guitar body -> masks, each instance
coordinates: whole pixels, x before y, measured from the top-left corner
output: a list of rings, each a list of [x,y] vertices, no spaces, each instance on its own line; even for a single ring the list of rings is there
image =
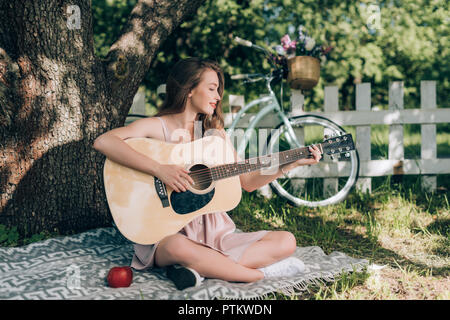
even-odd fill
[[[195,218],[204,214],[231,210],[239,204],[242,192],[239,176],[235,176],[215,181],[211,180],[211,175],[207,174],[205,169],[222,164],[234,163],[234,149],[223,139],[216,136],[210,136],[187,143],[175,144],[148,138],[133,138],[125,140],[127,144],[140,153],[144,154],[162,164],[176,164],[184,167],[192,172],[199,172],[195,175],[191,175],[195,183],[185,192],[176,192],[151,175],[126,167],[106,159],[104,167],[104,181],[106,196],[113,219],[117,227],[126,238],[138,244],[153,244],[170,235],[175,234]],[[162,199],[158,193],[161,188],[165,188],[166,199]]]

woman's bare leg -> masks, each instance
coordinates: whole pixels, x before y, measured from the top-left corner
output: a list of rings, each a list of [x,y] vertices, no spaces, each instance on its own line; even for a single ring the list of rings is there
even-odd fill
[[[246,282],[251,282],[259,280],[263,278],[263,273],[256,269],[247,267],[237,263],[228,257],[208,247],[196,243],[181,235],[178,234],[164,238],[159,244],[155,253],[155,265],[162,267],[174,264],[179,264],[196,270],[202,277],[220,279],[227,281]]]
[[[296,245],[295,237],[291,233],[283,231],[274,231],[267,234],[260,240],[255,242],[245,250],[238,263],[218,252],[208,247],[198,244],[179,234],[167,237],[160,242],[155,253],[155,265],[162,267],[174,264],[178,264],[195,269],[202,277],[221,279],[226,281],[251,282],[259,280],[263,278],[263,273],[257,269],[274,263],[291,255],[295,251]]]
[[[294,253],[296,248],[296,241],[295,237],[292,233],[284,231],[273,231],[267,233],[264,237],[247,248],[242,255],[239,261],[239,264],[251,268],[261,268],[274,263],[288,257]]]

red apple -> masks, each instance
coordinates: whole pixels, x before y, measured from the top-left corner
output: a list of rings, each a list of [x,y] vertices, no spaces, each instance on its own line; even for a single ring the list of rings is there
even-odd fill
[[[133,275],[132,270],[131,268],[127,266],[122,266],[124,267],[112,267],[107,276],[107,281],[109,286],[114,288],[125,287],[129,287],[132,281]]]

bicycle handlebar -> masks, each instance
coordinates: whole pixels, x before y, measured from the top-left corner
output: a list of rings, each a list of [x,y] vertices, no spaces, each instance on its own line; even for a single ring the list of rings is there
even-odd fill
[[[258,45],[253,44],[251,41],[247,40],[237,37],[234,38],[234,39],[236,43],[240,44],[241,45],[253,48],[264,52],[264,54],[268,57],[270,54],[270,52],[266,49],[265,48]],[[271,64],[270,58],[269,61]]]
[[[252,47],[253,45],[251,41],[245,40],[238,37],[235,37],[234,39],[237,43],[248,47]]]
[[[254,49],[262,51],[265,55],[267,59],[267,60],[271,65],[277,69],[279,69],[279,65],[278,67],[272,60],[272,54],[265,48],[258,45],[253,44],[252,42],[241,38],[236,36],[234,39],[236,43],[237,43],[244,46],[250,47]]]
[[[251,82],[255,82],[263,80],[266,80],[269,91],[272,92],[271,85],[272,80],[277,79],[283,79],[283,75],[285,72],[284,67],[276,64],[273,60],[273,55],[265,48],[254,44],[250,41],[240,38],[236,36],[233,40],[238,44],[249,47],[263,52],[266,58],[269,63],[276,70],[273,70],[269,73],[265,75],[263,74],[244,74],[232,75],[230,79],[235,80],[245,79],[244,83]],[[280,89],[281,97],[283,92],[282,88],[282,84]],[[281,108],[282,106],[282,100],[281,102]]]
[[[232,80],[236,80],[245,79],[247,78],[247,75],[243,74],[235,74],[237,75],[232,75],[231,78]]]
[[[240,74],[232,75],[231,78],[233,80],[247,79],[248,80],[261,79],[267,76],[267,75],[257,73],[259,74]]]
[[[232,75],[230,79],[235,80],[245,79],[244,83],[251,82],[256,82],[262,80],[266,80],[268,89],[272,94],[271,84],[272,80],[277,79],[283,79],[283,75],[286,71],[283,66],[277,65],[273,59],[274,55],[272,54],[265,48],[254,44],[250,41],[240,38],[236,36],[233,40],[238,44],[262,51],[270,65],[271,65],[276,69],[265,75],[263,74],[242,74]],[[280,91],[280,95],[283,96],[283,86],[281,83]],[[281,99],[280,104],[281,108],[283,108],[283,102]]]

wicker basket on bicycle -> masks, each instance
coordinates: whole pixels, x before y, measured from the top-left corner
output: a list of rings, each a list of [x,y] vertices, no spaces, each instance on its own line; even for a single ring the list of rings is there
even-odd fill
[[[317,58],[309,56],[297,56],[287,60],[288,69],[289,69],[287,80],[289,86],[293,89],[300,89],[305,90],[312,89],[318,83],[320,76],[320,62]]]

